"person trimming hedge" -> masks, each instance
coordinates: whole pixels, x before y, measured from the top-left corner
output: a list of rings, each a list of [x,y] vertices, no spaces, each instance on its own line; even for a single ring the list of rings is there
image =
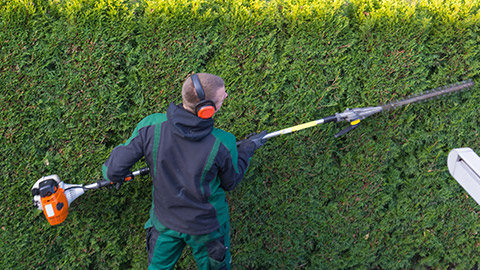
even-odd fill
[[[186,245],[191,246],[195,260],[199,269],[230,269],[231,261],[229,212],[225,192],[234,189],[245,175],[251,158],[256,150],[267,142],[263,138],[266,131],[248,137],[237,145],[235,135],[214,127],[213,114],[220,109],[227,95],[223,79],[213,74],[199,73],[188,77],[182,87],[182,103],[178,105],[171,103],[165,113],[156,113],[148,116],[139,122],[130,138],[125,143],[114,148],[102,168],[103,176],[111,182],[123,182],[123,176],[128,174],[132,166],[144,156],[148,165],[153,184],[152,195],[153,199],[149,219],[145,225],[147,232],[148,269],[173,269]]]

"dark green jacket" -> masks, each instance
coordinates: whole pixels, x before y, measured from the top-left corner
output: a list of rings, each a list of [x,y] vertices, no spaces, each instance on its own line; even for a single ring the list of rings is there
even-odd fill
[[[132,166],[144,156],[149,167],[153,183],[153,199],[150,223],[159,222],[170,229],[180,232],[195,235],[210,233],[219,227],[219,221],[228,218],[228,206],[225,196],[225,191],[234,189],[242,179],[248,167],[249,161],[254,151],[254,144],[247,142],[240,144],[237,150],[235,135],[213,127],[214,119],[202,119],[183,109],[182,105],[176,105],[171,103],[166,114],[153,114],[145,118],[138,124],[131,137],[123,144],[116,147],[103,167],[103,173],[105,178],[111,181],[120,181],[130,170]]]

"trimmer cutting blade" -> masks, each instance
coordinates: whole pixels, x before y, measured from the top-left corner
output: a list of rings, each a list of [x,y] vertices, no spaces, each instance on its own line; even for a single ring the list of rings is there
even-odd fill
[[[388,104],[372,107],[357,108],[351,109],[347,108],[344,112],[339,113],[316,120],[302,124],[280,130],[266,134],[263,138],[268,139],[277,136],[290,133],[325,123],[332,122],[348,121],[350,125],[335,135],[335,137],[339,137],[358,127],[361,121],[362,120],[374,114],[384,111],[396,108],[413,103],[419,102],[464,90],[474,86],[473,80],[469,80],[447,86],[438,88],[421,94]],[[237,145],[241,143],[238,141]]]

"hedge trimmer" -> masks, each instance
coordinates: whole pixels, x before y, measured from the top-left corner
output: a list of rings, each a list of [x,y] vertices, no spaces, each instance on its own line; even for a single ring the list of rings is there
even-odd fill
[[[35,207],[42,210],[51,225],[56,225],[61,223],[67,218],[69,205],[87,190],[96,189],[115,184],[107,180],[100,180],[94,183],[86,185],[74,184],[66,184],[56,175],[51,175],[40,178],[32,187],[33,202]],[[337,137],[341,136],[358,127],[362,120],[374,114],[406,105],[466,89],[475,85],[471,80],[464,82],[436,89],[423,94],[411,97],[381,106],[347,109],[343,112],[320,119],[266,134],[263,138],[268,139],[277,136],[290,133],[325,123],[334,122],[347,121],[351,124],[334,136]],[[143,168],[124,177],[125,182],[132,180],[134,177],[149,174],[149,168]],[[117,189],[120,184],[117,183]]]
[[[107,180],[100,180],[94,183],[86,185],[74,184],[66,184],[56,175],[51,175],[40,178],[32,187],[33,202],[34,206],[40,210],[42,210],[51,225],[56,225],[62,223],[66,218],[68,214],[68,209],[70,205],[75,199],[84,194],[85,191],[113,185],[116,184],[118,190],[121,184],[122,183],[114,183]],[[125,182],[131,181],[134,177],[145,175],[149,173],[149,168],[147,167],[131,173],[124,177]]]
[[[409,104],[422,101],[452,93],[472,87],[475,83],[471,80],[435,89],[419,95],[414,96],[398,101],[380,106],[349,109],[348,108],[343,112],[316,120],[277,131],[266,134],[263,138],[268,139],[277,136],[290,133],[325,123],[334,122],[348,121],[350,125],[335,135],[336,138],[341,136],[351,131],[359,126],[362,120],[374,114],[403,106]]]

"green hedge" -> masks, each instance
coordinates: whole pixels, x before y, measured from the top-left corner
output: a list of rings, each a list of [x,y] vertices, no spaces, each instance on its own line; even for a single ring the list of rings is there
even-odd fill
[[[106,189],[89,192],[72,203],[67,221],[58,226],[50,226],[41,212],[32,208],[30,188],[42,175],[57,174],[67,183],[91,183],[101,177],[101,166],[113,148],[126,140],[139,120],[153,112],[164,112],[170,102],[180,102],[180,86],[191,72],[210,72],[224,77],[229,96],[216,118],[216,125],[242,138],[253,131],[274,131],[356,107],[373,106],[467,79],[480,83],[480,3],[472,0],[333,0],[325,1],[303,0],[151,0],[43,0],[21,1],[0,0],[0,84],[1,152],[0,269],[146,269],[146,258],[144,225],[151,202],[151,180],[145,178],[123,186],[119,191]],[[271,139],[254,157],[244,182],[228,196],[231,208],[233,262],[235,269],[405,269],[442,268],[471,269],[480,262],[479,207],[447,172],[446,159],[451,148],[470,147],[480,153],[480,90],[477,85],[467,92],[387,112],[365,120],[360,128],[338,139],[333,137],[344,125],[330,124]],[[188,251],[179,262],[178,269],[196,269]]]

